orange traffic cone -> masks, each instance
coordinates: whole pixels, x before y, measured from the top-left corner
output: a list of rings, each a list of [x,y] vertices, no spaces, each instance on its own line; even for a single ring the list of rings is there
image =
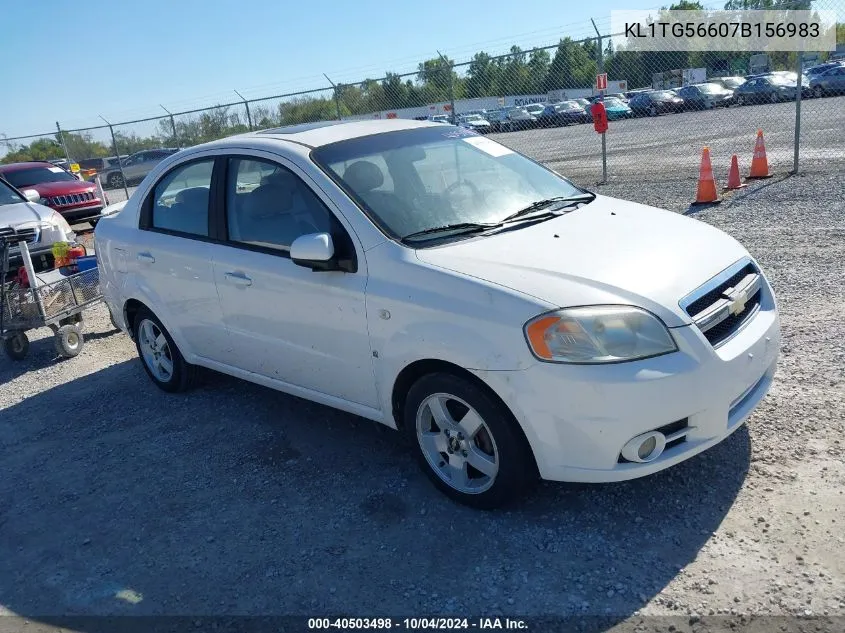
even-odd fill
[[[720,202],[717,192],[717,187],[713,173],[710,157],[709,148],[704,146],[702,156],[696,201],[692,204],[707,204]]]
[[[755,179],[762,179],[771,177],[769,170],[762,130],[758,130],[750,172],[750,178]]]
[[[746,187],[747,185],[742,183],[740,177],[737,155],[733,154],[731,161],[731,166],[729,170],[728,179],[726,190],[734,190]]]

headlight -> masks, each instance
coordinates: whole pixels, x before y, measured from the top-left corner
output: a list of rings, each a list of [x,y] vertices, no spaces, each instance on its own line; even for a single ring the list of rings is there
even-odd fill
[[[666,326],[656,317],[647,311],[631,306],[618,306],[609,305],[571,308],[541,315],[529,321],[524,328],[526,339],[534,355],[541,360],[562,363],[588,364],[622,362],[656,356],[676,351],[677,347]]]

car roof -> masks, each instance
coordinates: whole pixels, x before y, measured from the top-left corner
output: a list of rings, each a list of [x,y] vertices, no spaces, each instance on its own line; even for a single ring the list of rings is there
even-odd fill
[[[0,171],[7,172],[12,172],[30,168],[41,167],[56,167],[53,164],[45,161],[31,161],[29,162],[25,162],[13,163],[5,165],[0,165]]]
[[[275,139],[293,142],[302,145],[313,148],[345,140],[394,131],[427,127],[439,124],[428,121],[419,121],[408,119],[378,119],[374,120],[340,121],[327,121],[272,128],[240,135],[219,141],[214,141],[206,145],[226,144],[233,139],[244,140]]]

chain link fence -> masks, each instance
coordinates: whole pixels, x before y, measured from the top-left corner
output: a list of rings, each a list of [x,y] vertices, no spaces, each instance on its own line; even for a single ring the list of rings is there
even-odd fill
[[[602,140],[591,124],[591,102],[597,98],[596,75],[608,75],[603,100],[610,122],[605,137],[606,177],[613,180],[666,181],[697,177],[702,148],[709,147],[717,177],[726,175],[732,154],[737,154],[742,171],[747,175],[758,130],[763,130],[770,169],[784,174],[797,168],[844,170],[845,157],[845,24],[837,24],[838,55],[832,52],[768,53],[709,51],[641,51],[617,44],[605,23],[605,34],[593,24],[594,34],[576,39],[564,37],[554,44],[525,50],[515,46],[496,56],[482,51],[459,63],[439,53],[418,64],[416,71],[353,82],[336,82],[326,76],[326,85],[309,90],[248,100],[236,93],[231,102],[184,112],[171,112],[162,106],[162,115],[128,122],[105,121],[90,128],[77,128],[17,138],[0,137],[1,162],[49,158],[94,165],[114,202],[170,151],[253,130],[321,120],[402,119],[434,120],[474,128],[588,186],[604,179]],[[845,0],[819,0],[811,6],[845,13]],[[830,65],[836,58],[844,60],[840,66]],[[816,68],[827,63],[825,73]]]

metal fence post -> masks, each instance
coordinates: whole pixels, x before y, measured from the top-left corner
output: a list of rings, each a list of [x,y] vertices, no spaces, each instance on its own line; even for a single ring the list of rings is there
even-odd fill
[[[438,54],[448,74],[449,84],[449,90],[450,108],[452,119],[452,124],[457,126],[457,114],[455,110],[454,88],[453,83],[453,65],[449,63],[447,60],[438,49]]]
[[[597,34],[597,66],[598,74],[603,74],[603,60],[602,37],[593,19],[591,17],[591,21]],[[600,184],[607,184],[607,157],[606,136],[606,132],[602,132],[601,135],[602,157],[602,179]],[[604,90],[600,90],[599,95],[602,101],[604,97]]]
[[[173,141],[174,145],[178,147],[179,143],[178,142],[174,118],[173,114],[162,105],[160,103],[160,107],[168,114],[170,119],[173,137]]]
[[[799,169],[800,132],[801,124],[801,104],[802,92],[803,50],[798,50],[797,55],[796,71],[797,75],[796,84],[797,84],[796,97],[795,119],[794,142],[794,147],[793,168],[792,173],[797,174]]]
[[[123,171],[122,161],[121,161],[115,135],[112,124],[100,115],[98,116],[108,125],[112,139],[116,158],[123,182],[123,188],[128,201],[129,196],[127,183],[125,175]]]
[[[244,103],[248,120],[248,127],[249,131],[253,131],[253,127],[249,105],[249,102],[236,90],[234,90],[235,94],[242,99],[243,103]]]
[[[60,125],[57,120],[56,125],[58,132],[59,139],[65,155],[65,157],[69,164],[71,162],[69,154],[66,145]]]
[[[325,73],[323,75],[332,86],[333,87],[334,101],[335,103],[337,120],[342,121],[338,87]]]

